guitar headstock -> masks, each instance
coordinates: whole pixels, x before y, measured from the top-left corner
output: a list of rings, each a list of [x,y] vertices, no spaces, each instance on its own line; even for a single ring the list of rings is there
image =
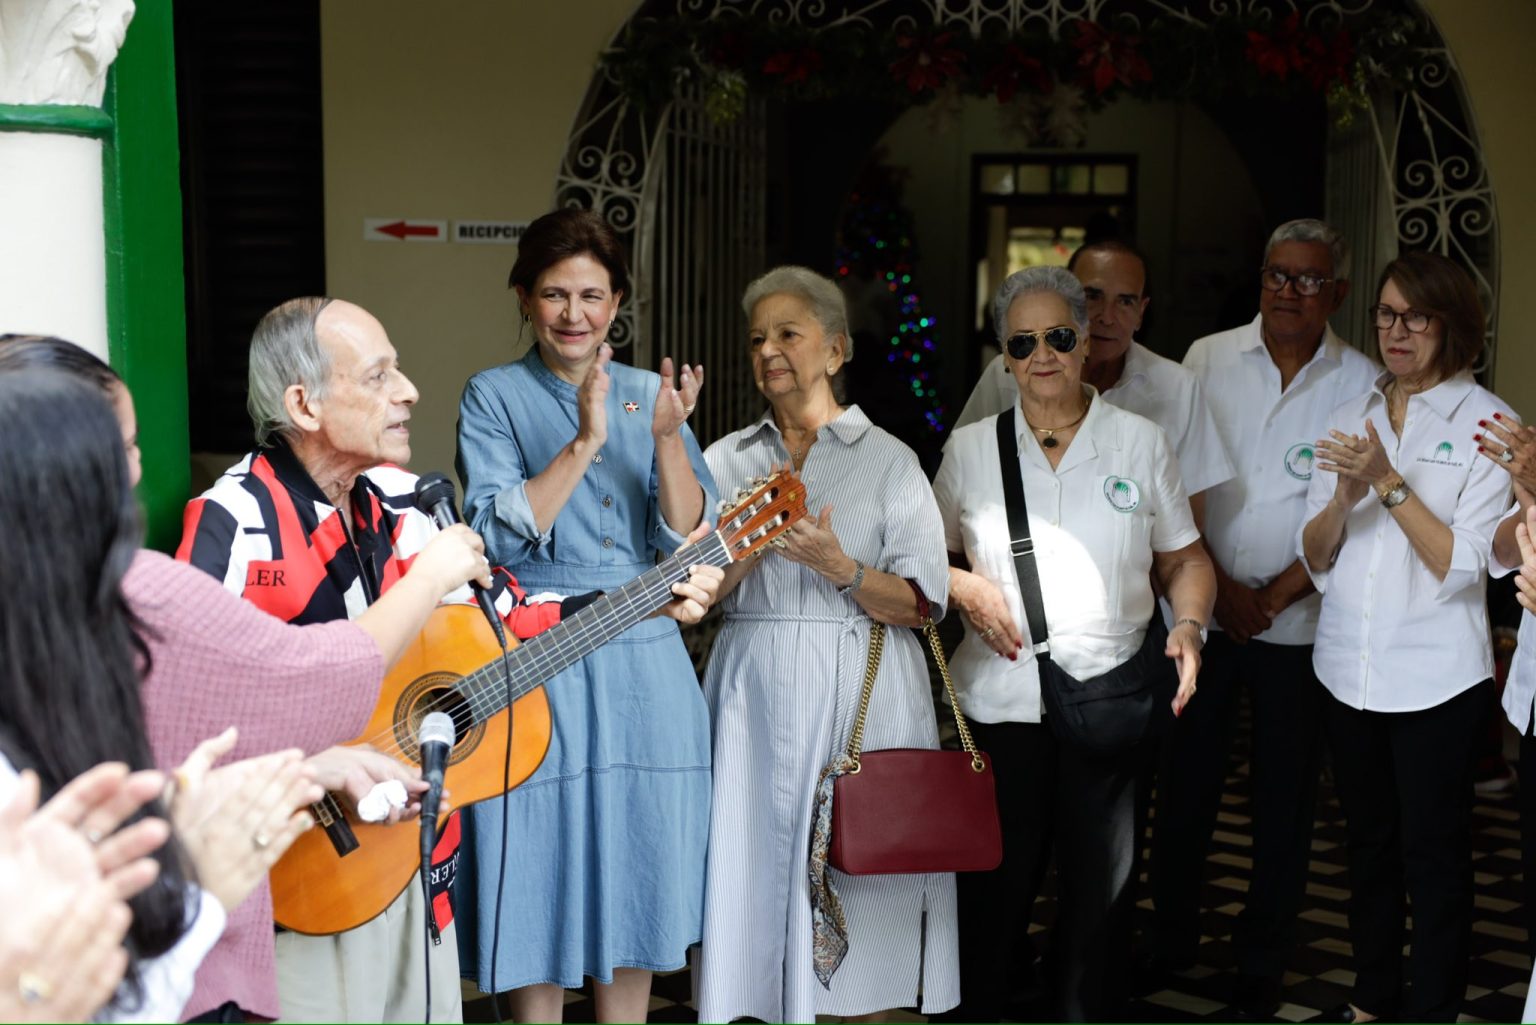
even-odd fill
[[[723,540],[733,561],[739,561],[758,552],[781,535],[795,522],[806,517],[805,488],[792,471],[781,470],[767,477],[755,478],[748,487],[738,490],[734,504],[721,511],[717,532]]]

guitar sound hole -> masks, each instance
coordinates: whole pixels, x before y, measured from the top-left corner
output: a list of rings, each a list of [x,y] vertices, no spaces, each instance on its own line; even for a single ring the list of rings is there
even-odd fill
[[[430,674],[414,681],[401,695],[395,720],[396,741],[403,755],[410,761],[420,760],[417,741],[422,720],[431,712],[446,712],[453,721],[456,738],[449,765],[457,764],[472,753],[484,735],[485,723],[477,720],[474,707],[455,686],[461,678],[448,674]]]

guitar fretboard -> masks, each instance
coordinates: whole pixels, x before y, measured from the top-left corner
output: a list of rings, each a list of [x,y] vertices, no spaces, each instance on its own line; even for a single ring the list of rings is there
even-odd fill
[[[734,560],[719,533],[712,533],[697,543],[683,548],[622,587],[606,593],[568,619],[558,623],[511,651],[507,659],[512,680],[511,695],[513,702],[673,600],[672,585],[688,578],[690,567],[703,564],[724,567]],[[508,692],[500,658],[463,677],[455,687],[466,700],[475,723],[484,721],[508,706]]]

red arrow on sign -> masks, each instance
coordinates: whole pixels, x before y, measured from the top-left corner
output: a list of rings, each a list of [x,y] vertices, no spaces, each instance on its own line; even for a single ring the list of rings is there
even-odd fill
[[[372,230],[387,234],[402,240],[408,237],[420,237],[435,238],[440,235],[441,226],[436,224],[412,224],[402,220],[386,225],[376,227]]]

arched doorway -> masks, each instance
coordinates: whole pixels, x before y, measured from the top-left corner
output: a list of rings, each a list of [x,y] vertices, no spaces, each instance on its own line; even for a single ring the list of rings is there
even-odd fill
[[[812,147],[824,165],[819,193],[801,193],[829,232],[871,145],[912,102],[952,102],[962,73],[946,84],[944,60],[994,62],[983,80],[1001,74],[1024,97],[1053,70],[1031,56],[1045,44],[1071,49],[1083,68],[1126,78],[1103,95],[1141,95],[1149,89],[1134,43],[1196,52],[1182,96],[1211,112],[1248,164],[1274,220],[1319,211],[1287,209],[1284,199],[1322,196],[1321,213],[1344,230],[1356,249],[1355,278],[1366,282],[1401,248],[1427,248],[1455,257],[1474,273],[1490,316],[1484,373],[1492,369],[1497,320],[1498,228],[1493,192],[1459,70],[1433,21],[1416,0],[1333,0],[1299,6],[1280,0],[1250,0],[1233,4],[1128,0],[873,0],[856,6],[769,0],[644,0],[618,35],[588,92],[557,177],[556,202],[598,209],[625,235],[640,269],[637,302],[627,305],[614,339],[638,365],[653,365],[666,350],[691,353],[715,370],[697,428],[708,439],[740,425],[757,405],[744,364],[736,302],[741,286],[767,261],[806,252],[806,240],[784,240],[782,159],[770,151],[780,101],[747,83],[769,68],[789,102],[805,102],[808,84],[827,79],[815,101],[846,119]],[[1319,135],[1320,161],[1311,164],[1316,181],[1300,181],[1265,119],[1288,104],[1272,77],[1308,75],[1304,62],[1344,59],[1323,50],[1348,45],[1350,55],[1391,54],[1390,63],[1355,61],[1352,80],[1327,86],[1344,100],[1325,108],[1321,89],[1304,112]],[[930,84],[909,94],[867,86],[880,77],[931,73]],[[1340,324],[1363,324],[1370,288],[1360,288],[1340,316]],[[918,41],[887,67],[892,38]],[[864,57],[827,39],[868,39]],[[761,66],[730,70],[745,51]],[[875,63],[849,75],[840,69],[866,59]],[[762,38],[781,48],[761,61]],[[1147,52],[1154,65],[1168,54]]]

